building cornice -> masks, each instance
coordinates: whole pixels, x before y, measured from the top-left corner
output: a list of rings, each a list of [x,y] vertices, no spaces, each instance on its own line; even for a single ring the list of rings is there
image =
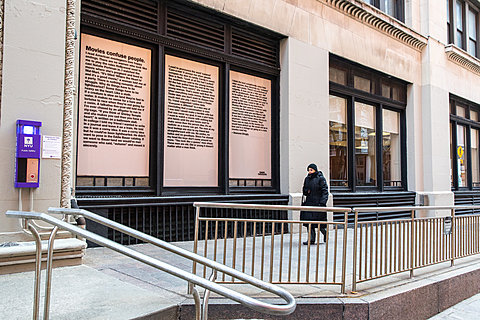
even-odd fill
[[[445,46],[445,52],[449,60],[477,74],[480,74],[480,59],[474,57],[469,54],[463,50],[452,44],[448,44],[450,45]]]
[[[355,19],[359,20],[373,28],[394,38],[406,44],[416,50],[421,51],[427,44],[428,39],[422,35],[409,28],[401,22],[370,5],[358,0],[318,0],[336,9],[345,13]]]

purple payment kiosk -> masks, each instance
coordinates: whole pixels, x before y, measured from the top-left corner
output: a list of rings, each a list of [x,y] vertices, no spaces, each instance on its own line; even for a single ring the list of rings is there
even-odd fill
[[[16,127],[16,134],[17,138],[16,143],[16,153],[15,176],[15,188],[35,188],[39,187],[39,175],[40,163],[41,141],[40,128],[43,124],[37,121],[17,120]]]

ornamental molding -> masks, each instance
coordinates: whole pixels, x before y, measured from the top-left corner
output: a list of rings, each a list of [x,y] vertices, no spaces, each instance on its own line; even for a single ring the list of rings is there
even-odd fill
[[[420,34],[409,28],[401,22],[394,18],[384,13],[378,9],[370,5],[358,0],[318,0],[336,9],[345,13],[354,19],[359,20],[375,29],[392,37],[404,43],[418,51],[422,51],[427,44],[428,39]]]
[[[463,50],[452,44],[448,44],[450,45],[445,46],[445,52],[449,60],[475,73],[480,75],[480,59],[477,58],[469,54]]]
[[[66,21],[65,44],[65,61],[64,97],[63,120],[63,139],[62,150],[61,173],[61,189],[60,206],[66,208],[70,208],[70,202],[72,190],[73,136],[73,128],[74,124],[73,117],[74,95],[74,77],[75,55],[75,0],[66,0]]]

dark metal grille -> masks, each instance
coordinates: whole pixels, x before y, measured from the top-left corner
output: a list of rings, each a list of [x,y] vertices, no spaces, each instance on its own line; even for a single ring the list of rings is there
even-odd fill
[[[174,38],[191,42],[207,47],[219,50],[224,51],[225,44],[224,40],[225,34],[225,25],[197,17],[193,17],[190,15],[169,8],[167,14],[167,36]]]
[[[271,41],[267,39],[236,28],[232,28],[232,54],[238,56],[239,56],[272,66],[277,67],[278,55],[278,45],[276,41]]]
[[[82,0],[82,12],[113,20],[119,22],[135,26],[144,28],[148,30],[157,31],[158,23],[158,3],[155,1],[150,1],[146,0],[142,1],[136,0]]]
[[[77,198],[80,208],[95,212],[112,220],[165,241],[173,242],[180,241],[194,241],[195,215],[194,201],[212,201],[280,205],[288,205],[288,197],[281,195],[256,196],[220,196],[212,197],[167,199],[155,198],[104,199],[100,198]],[[287,219],[288,215],[286,211],[248,210],[227,209],[202,209],[201,216],[229,218]],[[103,228],[97,224],[87,221],[87,229],[92,230],[116,242],[127,245],[140,243],[140,241],[127,235],[111,229]],[[229,227],[227,237],[233,237],[233,228]],[[271,233],[271,224],[266,228],[266,232]],[[250,236],[253,232],[250,226],[247,231]],[[257,225],[257,234],[261,231]]]
[[[399,212],[375,212],[373,208],[378,207],[409,206],[415,206],[416,192],[386,192],[384,193],[337,193],[333,194],[333,205],[337,207],[346,207],[350,208],[359,207],[372,207],[372,212],[365,212],[359,213],[359,221],[382,220],[404,218],[410,218],[411,214],[411,211]],[[344,217],[343,213],[334,213],[334,221],[343,221]],[[349,223],[354,223],[354,214],[349,214]]]
[[[471,192],[455,192],[454,195],[454,205],[480,205],[480,191],[474,192],[475,191]],[[470,210],[466,209],[468,210],[456,210],[455,213],[457,215],[478,214],[480,213],[480,209]]]

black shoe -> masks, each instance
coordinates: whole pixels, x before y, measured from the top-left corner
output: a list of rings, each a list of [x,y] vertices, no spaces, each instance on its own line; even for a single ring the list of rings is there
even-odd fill
[[[311,244],[315,244],[315,241],[309,241],[311,242],[306,241],[302,243],[304,244],[302,245],[308,245],[310,243]]]
[[[321,230],[321,232],[323,235],[323,242],[326,243],[327,242],[326,231],[327,230]]]

